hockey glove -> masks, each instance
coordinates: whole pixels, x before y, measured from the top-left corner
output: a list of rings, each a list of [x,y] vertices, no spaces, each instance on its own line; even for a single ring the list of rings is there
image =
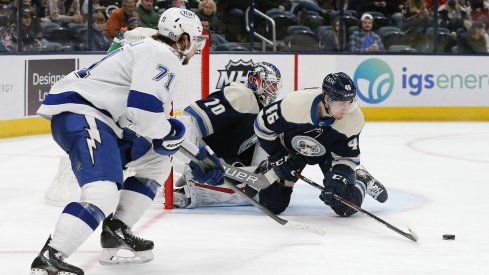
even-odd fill
[[[209,168],[201,168],[198,164],[193,161],[189,163],[193,177],[199,182],[204,183],[215,186],[223,184],[224,173],[224,168],[220,162],[219,158],[215,154],[208,146],[201,145],[199,148],[199,152],[195,157],[200,160],[210,159],[213,163],[215,167]]]
[[[337,202],[333,195],[334,194],[341,196],[346,192],[347,185],[355,185],[355,172],[349,167],[345,165],[335,165],[331,170],[324,175],[325,177],[323,181],[324,187],[324,191],[322,191],[319,197],[325,204],[331,206]]]
[[[303,157],[297,156],[294,158],[285,150],[281,150],[268,157],[268,160],[278,178],[289,181],[297,182],[298,178],[293,175],[293,172],[303,170],[305,163],[302,158]]]
[[[164,155],[172,155],[178,151],[179,147],[185,138],[185,127],[183,123],[176,119],[171,118],[167,120],[171,126],[171,131],[167,136],[162,139],[154,139],[153,142],[154,150],[158,153]]]

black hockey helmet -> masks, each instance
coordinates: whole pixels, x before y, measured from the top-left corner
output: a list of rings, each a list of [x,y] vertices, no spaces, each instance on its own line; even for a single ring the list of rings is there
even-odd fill
[[[356,88],[354,84],[352,79],[346,74],[342,72],[336,73],[331,73],[327,75],[324,79],[322,84],[322,88],[323,94],[328,95],[329,99],[335,101],[349,101],[353,100],[356,96]]]

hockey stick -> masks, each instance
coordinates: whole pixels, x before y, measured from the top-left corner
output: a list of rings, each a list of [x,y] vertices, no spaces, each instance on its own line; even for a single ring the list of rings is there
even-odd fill
[[[407,238],[415,242],[419,239],[416,233],[408,227],[409,233],[405,232],[385,221],[381,219],[373,214],[349,201],[337,195],[332,193],[333,197],[345,205],[355,210],[363,213],[381,223],[390,229]],[[324,192],[324,187],[305,177],[298,172],[294,172],[294,175],[298,178],[309,184],[314,187]]]
[[[278,223],[285,226],[298,229],[306,230],[310,232],[315,233],[321,235],[325,235],[326,231],[318,227],[312,225],[283,219],[279,217],[263,205],[252,198],[238,188],[234,184],[224,181],[225,184],[232,190],[244,198],[268,216]],[[184,147],[180,147],[179,151],[183,153],[187,157],[197,164],[202,167],[214,167],[215,165],[211,160],[207,159],[202,161],[197,159],[193,154]],[[237,180],[233,178],[228,178],[234,182],[246,182],[243,180]],[[221,163],[225,164],[222,160]],[[230,166],[229,164],[225,166]]]

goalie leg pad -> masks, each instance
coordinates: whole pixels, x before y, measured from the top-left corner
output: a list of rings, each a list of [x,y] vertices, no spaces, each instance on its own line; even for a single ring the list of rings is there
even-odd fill
[[[275,182],[270,186],[264,189],[259,192],[259,202],[269,209],[275,214],[279,214],[286,210],[290,202],[291,196],[293,189],[292,187],[287,187]]]
[[[346,200],[354,203],[355,205],[360,206],[363,202],[365,195],[366,189],[364,184],[360,181],[356,181],[355,185],[347,185],[343,193],[338,195]],[[330,206],[334,211],[338,215],[342,217],[348,217],[356,213],[357,211],[344,204],[337,200],[334,200]]]

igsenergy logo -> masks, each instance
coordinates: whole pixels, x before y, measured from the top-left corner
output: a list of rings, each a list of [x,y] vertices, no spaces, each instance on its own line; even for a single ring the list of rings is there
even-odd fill
[[[452,74],[447,74],[443,73],[437,75],[428,73],[424,74],[410,73],[407,67],[402,67],[402,89],[408,89],[409,94],[415,96],[420,95],[423,91],[431,89],[464,90],[468,90],[481,89],[489,87],[489,76],[486,74],[460,74],[456,73]]]
[[[407,66],[403,66],[396,75],[400,75],[401,92],[406,92],[410,95],[417,96],[429,90],[435,89],[451,91],[464,90],[481,90],[489,87],[489,74],[475,74],[443,73],[439,74],[427,73],[421,73],[410,71]],[[364,101],[371,104],[377,104],[387,99],[393,91],[396,80],[391,67],[384,61],[376,58],[372,58],[364,61],[358,65],[354,75],[354,81],[358,91],[358,96]]]
[[[357,88],[357,95],[364,101],[373,104],[379,103],[385,100],[392,93],[394,85],[394,78],[393,73],[389,65],[380,59],[372,58],[374,59],[368,59],[359,64],[354,74],[354,82]]]

